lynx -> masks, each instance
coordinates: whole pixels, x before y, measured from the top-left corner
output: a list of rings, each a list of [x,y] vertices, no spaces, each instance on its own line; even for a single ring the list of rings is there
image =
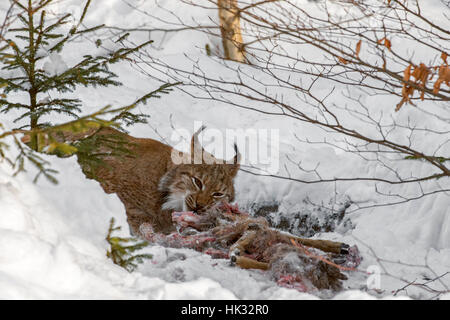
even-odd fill
[[[98,181],[106,193],[116,193],[125,207],[128,221],[132,235],[141,236],[139,228],[142,223],[150,223],[156,232],[170,233],[174,228],[171,213],[175,211],[191,211],[199,213],[204,212],[221,201],[233,202],[235,194],[233,180],[239,169],[240,154],[235,144],[235,155],[232,161],[225,162],[206,152],[198,141],[198,135],[205,127],[200,128],[191,138],[191,154],[179,152],[168,145],[152,139],[136,138],[114,129],[105,127],[81,135],[68,132],[62,132],[58,139],[65,142],[84,141],[93,143],[94,147],[90,154],[100,157],[102,164],[94,166],[88,157],[77,154],[79,164],[87,177]],[[113,137],[123,144],[129,152],[126,156],[114,156],[112,147],[103,141],[111,141]],[[171,157],[175,152],[179,156],[189,159],[208,158],[208,163],[214,160],[212,164],[193,164],[193,160],[188,163],[175,164]]]

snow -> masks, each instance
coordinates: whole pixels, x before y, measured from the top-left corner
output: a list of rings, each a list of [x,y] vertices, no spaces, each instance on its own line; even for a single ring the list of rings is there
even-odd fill
[[[123,205],[116,196],[105,194],[97,182],[85,179],[75,159],[59,159],[44,156],[58,172],[59,185],[53,185],[42,179],[33,184],[34,171],[13,176],[7,162],[0,163],[0,299],[285,299],[378,299],[429,298],[433,296],[413,286],[393,297],[392,292],[406,285],[398,277],[411,281],[435,277],[450,270],[450,196],[442,193],[390,207],[349,208],[353,229],[324,233],[319,237],[358,245],[364,258],[361,271],[376,266],[397,277],[381,276],[381,293],[366,288],[367,273],[352,273],[344,284],[346,290],[333,297],[328,293],[307,294],[279,287],[260,271],[241,270],[230,266],[227,260],[216,260],[189,249],[170,249],[157,246],[146,248],[154,257],[140,266],[137,271],[130,273],[112,263],[106,256],[107,244],[105,238],[110,218],[114,217],[123,228],[122,235],[129,235]],[[293,132],[322,137],[322,131],[287,120],[275,120],[264,115],[231,107],[221,103],[194,99],[176,88],[171,94],[150,101],[149,105],[139,107],[139,111],[151,113],[149,125],[138,125],[130,129],[132,135],[158,139],[174,145],[172,126],[194,131],[194,121],[201,120],[210,127],[222,130],[233,128],[279,129],[281,153],[302,159],[302,166],[313,169],[319,157],[321,168],[330,175],[347,176],[353,173],[384,173],[380,167],[355,161],[353,156],[327,146],[299,144],[293,137]],[[325,204],[336,203],[335,186],[283,182],[240,172],[236,180],[237,203],[248,208],[252,203],[277,201],[280,205],[279,211],[287,216],[299,211],[316,213],[317,207],[310,203]],[[121,107],[160,85],[127,63],[113,66],[124,86],[116,88],[80,88],[73,95],[82,99],[88,113],[109,104]],[[209,72],[223,72],[218,64],[202,58],[201,50],[206,43],[218,44],[220,40],[192,31],[166,35],[162,48],[150,52],[171,64],[188,67],[184,54],[201,59]],[[133,10],[121,0],[108,0],[108,10],[95,2],[86,23],[92,25],[100,23],[130,27],[146,22],[147,17]],[[87,42],[74,44],[60,54],[53,54],[43,60],[43,69],[50,74],[61,74],[85,52],[75,49],[78,45],[94,54],[103,50]],[[158,2],[168,10],[156,7],[153,1],[136,1],[152,14],[170,19],[168,11],[188,13],[198,21],[209,22],[208,15],[170,0]],[[341,186],[339,202],[348,196],[355,202],[376,202],[371,185],[351,183]],[[16,115],[12,113],[2,117],[2,123],[8,127],[16,126],[12,122]],[[413,110],[406,115],[413,121],[421,121],[421,112]],[[141,35],[145,41],[149,37],[158,41],[163,39],[161,33]],[[366,102],[393,104],[391,100],[373,101],[374,97],[365,97]],[[413,163],[408,170],[427,170],[419,163]],[[402,192],[415,193],[414,186],[402,186]],[[75,0],[65,1],[66,7],[78,7]],[[450,274],[440,280],[450,288]],[[280,168],[289,161],[280,157]],[[155,26],[164,27],[164,23],[155,21]],[[398,122],[405,115],[397,114]],[[439,144],[434,140],[429,148]],[[438,182],[448,186],[448,180]],[[436,283],[436,288],[442,289],[442,284]],[[450,299],[449,293],[440,299]],[[11,97],[18,101],[24,97]],[[308,178],[307,173],[299,178]]]
[[[43,68],[44,71],[51,76],[59,75],[63,73],[68,70],[68,68],[67,64],[63,61],[63,57],[60,54],[56,53],[51,53],[48,58],[49,58],[49,61],[45,62]]]

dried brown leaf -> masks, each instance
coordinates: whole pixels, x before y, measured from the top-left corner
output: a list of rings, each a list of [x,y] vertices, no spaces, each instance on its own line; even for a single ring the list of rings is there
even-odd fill
[[[339,62],[340,62],[346,65],[347,63],[348,65],[348,61],[345,59],[341,57],[338,58]]]
[[[359,40],[356,46],[356,57],[359,58],[359,54],[361,49],[361,42],[362,44],[361,40]]]
[[[389,39],[386,38],[385,37],[384,42],[385,47],[389,48],[387,49],[391,51],[391,41]]]
[[[405,82],[410,80],[411,72],[412,64],[410,64],[404,71],[404,75],[403,79]]]
[[[441,57],[446,65],[448,64],[447,61],[448,54],[444,52],[442,52]]]
[[[450,86],[450,67],[447,65],[442,65],[439,69],[438,78],[434,85],[433,93],[436,94],[439,92],[441,84],[445,82],[446,86]]]

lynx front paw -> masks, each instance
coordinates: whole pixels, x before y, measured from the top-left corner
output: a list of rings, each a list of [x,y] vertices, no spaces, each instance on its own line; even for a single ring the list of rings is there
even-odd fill
[[[342,243],[340,249],[340,254],[349,254],[349,252],[350,246],[348,244]]]

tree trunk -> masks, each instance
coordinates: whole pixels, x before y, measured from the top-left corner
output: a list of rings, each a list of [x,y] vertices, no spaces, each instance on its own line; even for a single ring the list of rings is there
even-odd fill
[[[245,50],[244,50],[242,37],[240,24],[239,11],[237,4],[237,0],[218,0],[219,13],[221,32],[225,59],[232,60],[239,62],[245,63]]]

